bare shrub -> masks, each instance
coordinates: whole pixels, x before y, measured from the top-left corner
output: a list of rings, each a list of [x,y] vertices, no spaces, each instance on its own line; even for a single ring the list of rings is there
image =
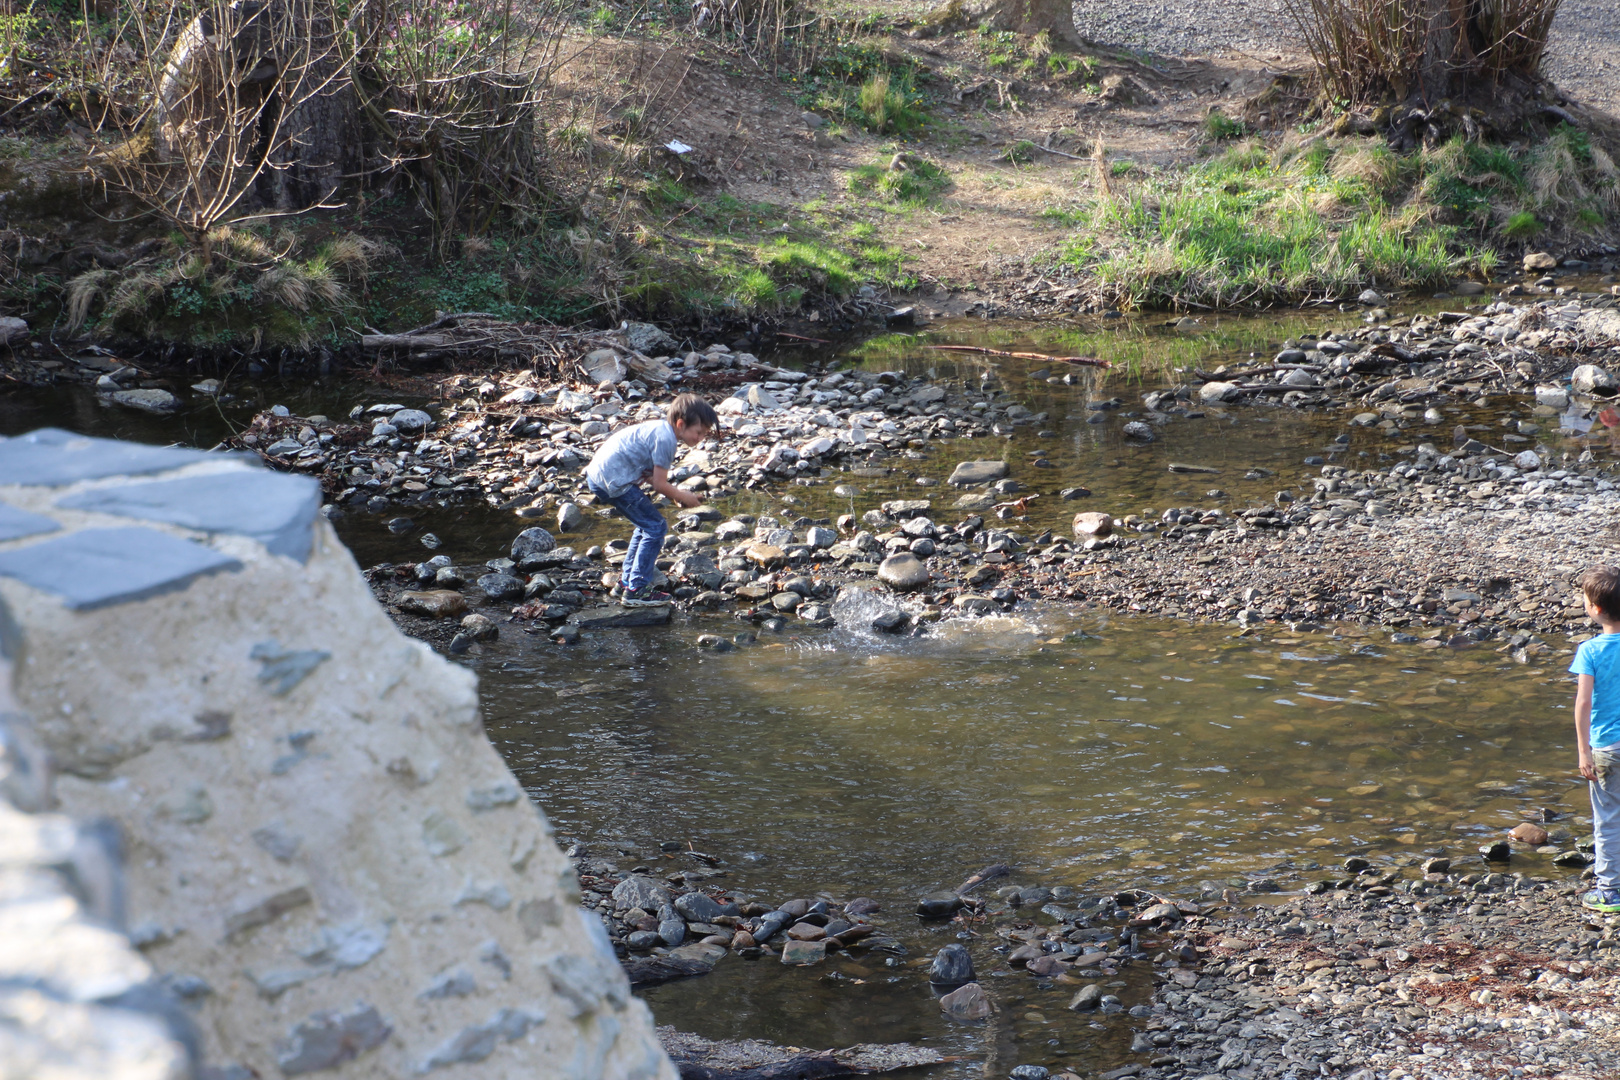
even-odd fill
[[[1537,76],[1559,0],[1285,0],[1286,8],[1298,24],[1322,82],[1331,98],[1354,105],[1422,97],[1433,103],[1472,84],[1496,82],[1509,75]]]

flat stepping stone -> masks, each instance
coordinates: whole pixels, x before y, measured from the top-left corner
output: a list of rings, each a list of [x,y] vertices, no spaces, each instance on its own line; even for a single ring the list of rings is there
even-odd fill
[[[246,535],[262,544],[273,553],[306,562],[313,543],[312,525],[321,505],[321,487],[315,479],[251,468],[176,479],[136,483],[75,493],[58,500],[56,506],[166,523],[207,532]]]
[[[0,553],[0,576],[11,577],[34,589],[61,597],[68,609],[86,610],[134,601],[184,588],[201,575],[242,568],[237,560],[205,546],[150,529],[133,527],[86,530]]]
[[[990,482],[1003,478],[1008,474],[1009,468],[1005,461],[995,460],[981,460],[977,461],[965,461],[958,464],[948,480],[949,484],[963,486]]]
[[[663,604],[651,607],[633,607],[605,606],[582,610],[569,617],[568,624],[581,630],[590,629],[667,625],[672,619],[672,605]]]
[[[50,518],[0,503],[0,542],[13,540],[58,530],[61,526]]]
[[[9,439],[0,439],[0,482],[28,486],[61,486],[80,481],[122,475],[140,475],[172,470],[204,460],[218,460],[220,456],[197,450],[155,446],[88,437],[59,429],[46,428]]]

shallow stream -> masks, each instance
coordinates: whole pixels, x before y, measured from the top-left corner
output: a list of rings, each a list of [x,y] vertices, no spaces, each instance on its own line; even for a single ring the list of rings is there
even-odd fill
[[[1065,1010],[1074,988],[998,969],[993,933],[968,945],[1002,1012],[985,1026],[954,1025],[939,1014],[920,967],[958,931],[909,916],[918,894],[954,886],[990,862],[1015,865],[1014,882],[1098,893],[1135,885],[1186,898],[1225,888],[1294,889],[1332,872],[1351,853],[1399,866],[1442,851],[1468,865],[1479,845],[1543,806],[1563,814],[1553,829],[1582,829],[1586,798],[1574,775],[1565,661],[1557,649],[1537,668],[1490,649],[1423,651],[1392,646],[1372,629],[1298,635],[1274,628],[1239,638],[1233,630],[1030,607],[1011,616],[943,623],[922,639],[882,639],[848,629],[766,634],[725,654],[696,650],[698,633],[739,634],[751,625],[722,615],[678,619],[673,629],[599,632],[568,648],[510,627],[477,658],[489,734],[563,837],[626,869],[701,871],[690,857],[659,851],[667,840],[717,856],[723,887],[763,899],[873,896],[910,955],[837,958],[809,970],[726,957],[712,975],[654,989],[646,995],[660,1021],[713,1037],[757,1037],[808,1047],[919,1039],[967,1059],[942,1075],[1000,1075],[1022,1061],[1096,1069],[1126,1061],[1132,1020]],[[1036,363],[949,357],[891,340],[865,345],[857,362],[977,380],[981,370],[1047,422],[1014,432],[1009,461],[1042,449],[1054,470],[1014,467],[1013,475],[1043,493],[1080,483],[1096,493],[1080,503],[1043,495],[1019,529],[1061,528],[1077,508],[1127,513],[1179,505],[1241,506],[1302,480],[1307,455],[1385,455],[1404,442],[1448,436],[1453,423],[1501,424],[1501,409],[1462,407],[1443,424],[1387,435],[1283,408],[1247,408],[1171,420],[1150,444],[1129,446],[1118,431],[1147,384],[1081,370],[1074,384],[1029,377]],[[104,408],[80,391],[0,394],[0,434],[52,424],[102,435],[207,446],[272,402],[335,416],[387,396],[350,385],[299,391],[259,383],[224,405],[194,400],[180,417],[163,420]],[[809,517],[864,511],[894,497],[956,498],[940,481],[958,459],[1002,455],[1006,439],[959,440],[891,461],[895,472],[739,497],[723,509]],[[524,522],[483,508],[422,508],[408,534],[388,533],[381,518],[350,514],[337,526],[362,564],[423,559],[420,532],[431,529],[458,563],[495,558]],[[1204,369],[1269,351],[1286,336],[1343,324],[1338,321],[1235,320],[1194,346],[1162,329],[1121,328],[1147,356],[1159,341]],[[954,340],[1047,352],[1103,351],[1035,328],[958,327]],[[1134,1006],[1152,990],[1143,967],[1125,969],[1110,989]],[[1516,857],[1513,870],[1559,876],[1546,854]],[[1087,402],[1115,394],[1125,405],[1088,424]],[[1212,475],[1172,475],[1170,461],[1220,469]]]

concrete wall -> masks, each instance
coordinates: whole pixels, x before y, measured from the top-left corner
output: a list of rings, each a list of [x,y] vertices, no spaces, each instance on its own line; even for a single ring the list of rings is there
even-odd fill
[[[56,760],[59,809],[79,820],[110,819],[121,829],[125,856],[124,923],[145,959],[186,1006],[208,1080],[309,1074],[352,1077],[674,1078],[644,1006],[633,999],[599,923],[577,909],[575,880],[540,811],[528,801],[481,731],[474,676],[396,631],[318,510],[315,482],[219,455],[71,437],[47,431],[0,442],[0,594],[22,631],[14,688],[35,740]]]

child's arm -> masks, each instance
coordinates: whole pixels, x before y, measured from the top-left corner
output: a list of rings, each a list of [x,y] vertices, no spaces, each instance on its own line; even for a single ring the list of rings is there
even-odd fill
[[[680,506],[688,508],[702,505],[702,499],[693,493],[685,491],[671,484],[668,479],[667,469],[655,466],[650,471],[650,486],[655,493],[663,495]]]
[[[1590,740],[1591,710],[1595,681],[1592,675],[1582,674],[1577,676],[1577,692],[1575,704],[1575,723],[1578,745],[1578,765],[1580,773],[1588,780],[1595,782],[1597,778]]]

